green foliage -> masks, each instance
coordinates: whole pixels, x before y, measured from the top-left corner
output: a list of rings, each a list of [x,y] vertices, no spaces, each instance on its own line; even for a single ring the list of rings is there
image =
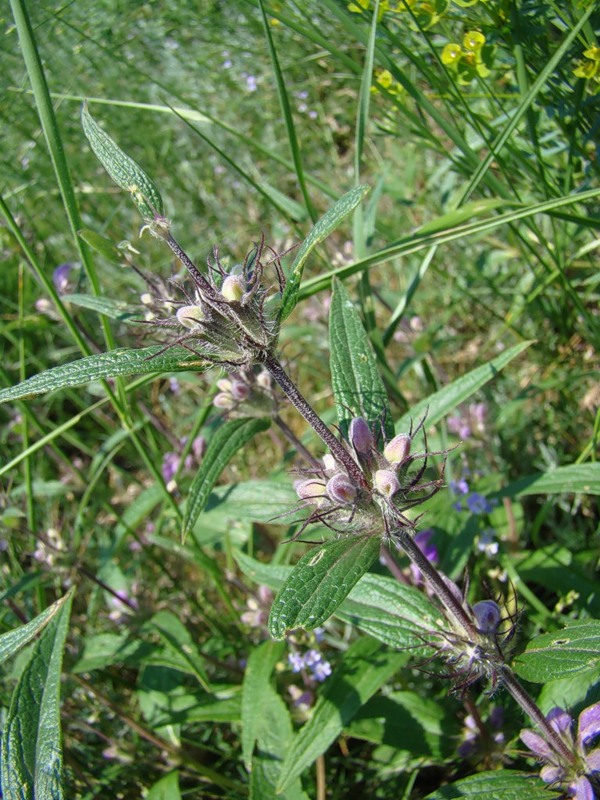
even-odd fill
[[[292,3],[36,3],[13,0],[6,27],[3,87],[2,242],[0,540],[2,558],[0,651],[6,667],[0,686],[4,714],[2,794],[8,797],[289,798],[367,796],[377,799],[553,797],[517,738],[524,716],[507,692],[486,693],[502,676],[475,684],[465,663],[443,659],[458,637],[438,599],[380,524],[368,533],[350,532],[365,506],[345,507],[342,524],[321,505],[299,502],[293,482],[320,475],[324,450],[258,363],[242,375],[228,362],[227,379],[241,398],[234,409],[214,405],[224,375],[196,353],[174,321],[177,310],[198,300],[180,262],[138,229],[168,211],[175,233],[204,276],[207,255],[233,273],[265,235],[265,316],[281,322],[279,359],[299,390],[342,441],[354,415],[368,419],[375,441],[374,469],[381,468],[383,441],[423,423],[402,476],[438,490],[424,505],[405,511],[469,604],[492,597],[502,609],[498,643],[545,715],[558,704],[576,716],[600,699],[598,659],[598,357],[598,79],[600,15],[596,4],[467,0]],[[267,393],[271,410],[263,420],[244,415],[246,387]],[[69,264],[63,284],[53,271]]]

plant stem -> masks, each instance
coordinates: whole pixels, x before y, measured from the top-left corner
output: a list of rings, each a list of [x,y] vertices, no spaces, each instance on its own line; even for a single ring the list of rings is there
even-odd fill
[[[503,665],[499,670],[498,678],[512,697],[542,732],[546,741],[555,751],[561,759],[572,765],[575,763],[575,757],[558,734],[546,720],[542,712],[520,683],[508,665]]]
[[[470,616],[460,602],[452,592],[444,580],[441,573],[436,569],[423,553],[413,539],[407,528],[400,527],[392,532],[392,537],[403,550],[409,558],[419,569],[434,591],[446,610],[450,613],[473,641],[477,641],[480,637]]]
[[[351,455],[323,422],[289,377],[277,359],[273,354],[269,353],[263,357],[263,364],[289,400],[327,446],[334,457],[345,468],[348,475],[358,488],[366,488],[367,484],[360,467],[356,463]]]
[[[288,441],[312,468],[318,469],[322,469],[322,464],[311,454],[294,433],[279,415],[272,418]]]

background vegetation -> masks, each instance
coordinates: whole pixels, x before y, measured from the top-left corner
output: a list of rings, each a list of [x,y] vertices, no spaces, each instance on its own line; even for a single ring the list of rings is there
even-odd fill
[[[600,14],[587,3],[526,0],[380,2],[376,10],[367,0],[275,3],[265,5],[266,23],[255,2],[98,2],[26,4],[58,125],[54,130],[32,76],[32,59],[7,9],[3,21],[1,299],[0,379],[5,386],[90,353],[149,344],[154,330],[131,318],[148,312],[143,273],[163,282],[182,271],[157,241],[139,234],[140,219],[127,194],[113,186],[87,145],[80,123],[81,100],[158,184],[178,238],[201,265],[217,243],[222,257],[240,263],[262,233],[277,253],[299,244],[322,213],[356,183],[372,186],[361,210],[310,257],[299,305],[281,333],[282,356],[304,393],[333,424],[327,313],[332,270],[342,279],[368,330],[396,416],[512,347],[529,341],[533,344],[442,424],[428,431],[430,450],[455,446],[446,469],[447,488],[432,501],[420,526],[430,528],[440,563],[455,580],[468,573],[471,587],[505,599],[516,625],[516,652],[538,632],[559,630],[569,620],[598,616],[597,460],[598,414],[598,132],[600,125]],[[258,437],[228,465],[217,488],[192,537],[180,544],[180,511],[205,446],[223,421],[223,410],[212,406],[220,371],[125,378],[108,388],[99,381],[2,406],[0,489],[2,631],[13,630],[76,586],[65,654],[62,717],[68,797],[220,797],[271,796],[249,780],[240,748],[241,693],[246,664],[264,643],[271,594],[237,553],[277,565],[294,563],[307,545],[284,542],[297,530],[282,513],[293,506],[294,452],[276,429]],[[308,797],[423,797],[456,779],[501,766],[536,771],[516,738],[525,721],[507,696],[475,687],[464,696],[449,696],[450,681],[409,659],[328,744],[301,777]],[[314,649],[333,669],[363,636],[348,620],[332,619],[320,634],[299,634],[272,652],[277,690],[297,727],[306,721],[328,677],[287,659]],[[580,675],[530,687],[545,712],[558,704],[576,711],[600,699],[598,661]],[[567,465],[582,465],[579,481],[538,494],[519,480]],[[8,663],[0,691],[5,708],[33,644]],[[286,410],[285,421],[315,455],[323,451],[298,417]],[[479,724],[475,746],[466,715]]]

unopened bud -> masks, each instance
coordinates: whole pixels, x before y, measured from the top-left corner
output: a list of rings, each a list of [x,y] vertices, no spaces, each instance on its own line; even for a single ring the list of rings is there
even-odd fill
[[[230,380],[226,378],[221,379],[217,380],[216,385],[219,390],[226,393],[231,393],[231,389],[232,385]]]
[[[394,494],[400,490],[400,483],[395,473],[391,470],[378,470],[374,476],[374,485],[378,492],[386,497],[391,498]]]
[[[472,607],[473,614],[475,618],[479,632],[486,634],[494,634],[498,629],[501,619],[501,612],[500,608],[496,602],[489,600],[485,600],[477,603]]]
[[[411,442],[411,437],[407,434],[399,434],[390,441],[385,447],[383,453],[384,458],[393,466],[398,466],[404,463],[410,454]]]
[[[258,386],[266,391],[270,391],[272,384],[272,380],[270,375],[268,371],[263,370],[255,376],[255,380]]]
[[[250,387],[245,382],[238,380],[233,380],[231,383],[231,393],[234,398],[238,401],[242,401],[246,399],[250,393]]]
[[[366,420],[361,417],[356,417],[351,420],[348,433],[349,439],[357,454],[364,455],[368,455],[374,447],[374,438],[371,430]]]
[[[355,500],[357,493],[357,489],[348,477],[342,473],[337,473],[327,482],[326,489],[328,496],[332,501],[341,505],[349,505]]]
[[[140,296],[140,300],[142,304],[147,305],[152,305],[153,303],[153,298],[151,294],[149,293],[144,293]]]
[[[336,470],[337,466],[336,462],[333,456],[329,452],[323,456],[323,463],[325,472],[333,472]]]
[[[326,490],[325,485],[321,482],[313,478],[296,481],[294,487],[299,498],[303,500],[310,500],[319,498],[325,496]]]
[[[219,393],[214,397],[213,402],[214,407],[226,410],[230,410],[234,408],[236,404],[231,394],[225,393]]]
[[[244,279],[238,275],[228,275],[223,282],[221,289],[222,295],[230,302],[240,301],[245,293],[245,286]]]
[[[176,313],[177,320],[186,328],[193,329],[199,326],[205,319],[205,315],[200,306],[190,305],[188,306],[184,306],[178,309]]]

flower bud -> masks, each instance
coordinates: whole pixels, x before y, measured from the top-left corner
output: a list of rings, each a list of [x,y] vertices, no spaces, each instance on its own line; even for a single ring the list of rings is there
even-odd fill
[[[368,455],[374,447],[374,438],[371,430],[366,420],[361,417],[356,417],[351,420],[348,433],[349,440],[358,455]]]
[[[231,388],[232,386],[231,381],[227,378],[224,378],[217,380],[216,385],[218,389],[222,392],[231,393]]]
[[[329,453],[328,453],[323,456],[323,463],[325,472],[335,472],[337,465],[335,460],[333,456]]]
[[[400,490],[400,483],[395,473],[391,470],[378,470],[374,476],[374,485],[378,492],[388,498],[392,498],[394,494]]]
[[[231,394],[225,393],[218,393],[213,400],[213,405],[214,407],[226,410],[230,410],[234,408],[236,404],[234,399]]]
[[[230,302],[239,302],[242,298],[245,292],[245,283],[243,277],[238,275],[228,275],[224,280],[221,289],[222,295]]]
[[[407,434],[399,434],[390,441],[385,447],[383,453],[384,458],[393,466],[399,466],[405,462],[410,454],[411,442],[411,437]]]
[[[205,315],[200,306],[190,305],[188,306],[184,306],[179,308],[176,313],[177,320],[185,327],[191,329],[197,328],[205,319]]]
[[[302,500],[310,500],[319,498],[325,496],[326,490],[325,485],[321,482],[313,478],[301,480],[295,482],[294,487],[298,496]]]
[[[357,493],[357,489],[348,477],[348,476],[342,473],[337,473],[327,482],[326,489],[328,496],[332,501],[341,505],[349,505],[355,500]]]
[[[500,608],[496,602],[489,600],[485,600],[477,603],[472,607],[473,614],[475,618],[479,632],[486,634],[493,634],[497,632],[501,619],[501,612]]]
[[[270,391],[272,387],[272,380],[270,375],[268,371],[262,370],[255,378],[257,385],[264,390]]]
[[[245,382],[238,380],[234,379],[231,383],[231,393],[234,398],[238,401],[242,401],[248,398],[250,391],[250,387]]]

